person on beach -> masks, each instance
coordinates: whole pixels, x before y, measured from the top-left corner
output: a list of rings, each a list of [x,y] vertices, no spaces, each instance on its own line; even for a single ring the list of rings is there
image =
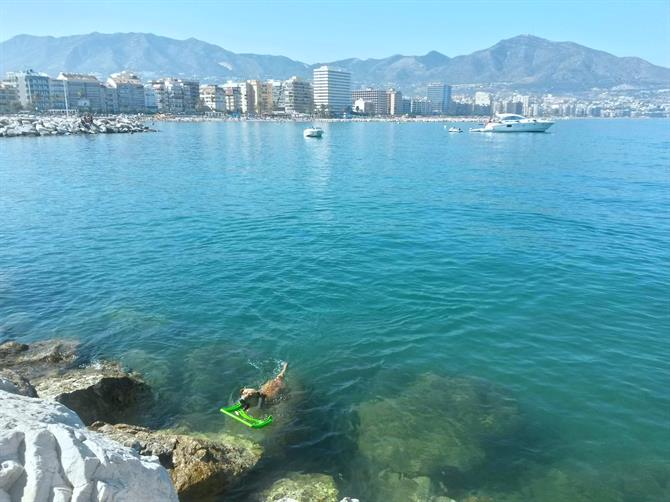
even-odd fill
[[[261,386],[260,390],[246,387],[240,390],[241,397],[240,402],[243,406],[245,411],[254,406],[261,406],[264,404],[271,404],[279,398],[285,388],[285,374],[289,363],[284,363],[280,372],[275,378],[268,381]]]

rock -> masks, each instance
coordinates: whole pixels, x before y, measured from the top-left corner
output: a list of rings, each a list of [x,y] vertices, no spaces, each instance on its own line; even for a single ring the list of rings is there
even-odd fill
[[[463,472],[469,471],[483,463],[486,457],[485,441],[511,433],[518,424],[518,405],[492,386],[473,379],[441,377],[426,373],[397,397],[364,403],[357,409],[360,421],[358,437],[359,452],[370,462],[377,465],[380,470],[386,469],[410,478],[425,476],[450,468]],[[416,412],[417,403],[422,403],[420,413]]]
[[[265,502],[276,502],[289,500],[293,500],[297,502],[337,502],[339,499],[339,492],[332,477],[328,475],[315,473],[309,474],[293,473],[286,477],[278,480],[260,494],[257,500]]]
[[[156,458],[141,458],[133,451],[95,432],[86,430],[83,424],[76,414],[60,404],[13,394],[0,390],[0,501],[22,502],[75,501],[136,501],[177,502],[177,495],[166,470],[161,466]]]
[[[0,344],[0,367],[14,370],[25,378],[31,380],[55,374],[70,366],[75,362],[77,343],[69,340],[48,340],[50,341],[37,342],[30,345],[9,341]]]
[[[0,390],[30,397],[38,397],[35,389],[26,378],[23,377],[14,371],[9,369],[0,369]]]
[[[107,435],[117,441],[136,450],[139,454],[157,456],[163,466],[167,468],[182,501],[193,500],[201,500],[222,494],[233,485],[259,462],[262,452],[260,446],[245,439],[230,437],[222,437],[220,441],[213,441],[197,437],[160,431],[156,432],[145,428],[123,424],[111,425],[96,421],[91,428]]]
[[[34,383],[39,397],[56,400],[77,413],[85,424],[90,424],[98,420],[114,423],[132,420],[140,411],[140,405],[150,400],[150,388],[136,375],[125,372],[117,363],[104,362],[81,368],[71,369],[61,374],[38,380]]]

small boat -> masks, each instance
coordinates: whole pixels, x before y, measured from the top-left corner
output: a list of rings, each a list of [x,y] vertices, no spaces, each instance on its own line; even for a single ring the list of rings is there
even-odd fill
[[[461,133],[463,132],[461,128],[455,127],[450,127],[448,130],[449,133]]]
[[[527,118],[521,115],[507,113],[496,115],[496,118],[488,121],[483,128],[473,128],[469,130],[472,132],[495,132],[499,133],[520,132],[544,132],[552,126],[555,122],[541,119]]]
[[[318,127],[311,127],[304,130],[303,134],[305,138],[321,138],[323,134],[323,129],[322,129]]]

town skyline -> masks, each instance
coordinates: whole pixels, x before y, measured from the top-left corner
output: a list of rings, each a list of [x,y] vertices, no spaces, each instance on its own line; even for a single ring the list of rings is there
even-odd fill
[[[191,2],[186,10],[179,2],[161,2],[161,9],[156,9],[157,3],[151,0],[137,2],[101,1],[79,1],[47,2],[40,0],[3,0],[0,21],[0,40],[5,41],[21,33],[42,36],[65,36],[93,31],[106,33],[155,32],[181,40],[195,38],[219,45],[234,52],[282,55],[311,64],[356,57],[363,59],[388,57],[393,54],[424,54],[437,51],[450,57],[467,54],[523,32],[556,41],[568,40],[622,57],[640,57],[654,64],[670,67],[670,3],[660,0],[648,0],[634,3],[589,1],[583,2],[531,2],[523,1],[500,3],[486,1],[470,2],[348,2],[317,4],[290,0],[281,10],[266,2],[247,2],[247,8],[256,12],[253,23],[230,22],[230,3],[205,1]],[[329,22],[319,22],[327,11]],[[26,7],[32,7],[30,15],[26,15]]]

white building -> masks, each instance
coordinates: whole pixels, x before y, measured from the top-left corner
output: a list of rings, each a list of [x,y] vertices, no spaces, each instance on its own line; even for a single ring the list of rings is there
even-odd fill
[[[237,114],[242,113],[242,101],[240,85],[232,82],[229,82],[223,85],[225,105],[226,112],[231,113]]]
[[[393,116],[402,115],[402,101],[403,101],[401,92],[394,89],[389,89],[387,92],[387,98],[388,114]]]
[[[474,97],[474,103],[476,106],[480,106],[484,107],[491,106],[492,98],[491,94],[487,92],[477,91]]]
[[[340,115],[349,111],[351,104],[351,74],[345,71],[326,66],[322,66],[314,70],[314,104],[317,112],[332,115]]]
[[[370,101],[366,101],[364,98],[359,98],[354,101],[352,110],[353,112],[367,115],[371,115],[375,114],[376,107],[374,103]]]
[[[215,85],[200,85],[200,101],[202,105],[206,110],[214,112],[222,112],[226,111],[225,100],[225,92],[222,87]]]

